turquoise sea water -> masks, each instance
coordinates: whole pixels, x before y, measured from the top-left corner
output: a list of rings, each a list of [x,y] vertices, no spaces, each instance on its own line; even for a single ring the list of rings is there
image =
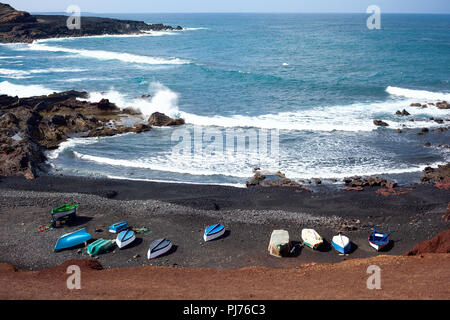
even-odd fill
[[[296,179],[316,177],[327,178],[369,174],[397,174],[418,172],[427,165],[449,160],[449,152],[435,145],[449,142],[449,133],[417,136],[417,129],[398,134],[396,129],[405,126],[416,128],[442,126],[428,118],[450,119],[450,111],[431,107],[424,109],[409,107],[411,102],[432,102],[450,99],[450,15],[382,15],[382,30],[368,30],[364,14],[147,14],[143,15],[112,15],[108,16],[185,27],[183,31],[157,32],[144,36],[113,37],[109,36],[41,41],[30,44],[0,45],[0,93],[27,96],[71,89],[89,91],[92,100],[107,98],[121,107],[135,106],[148,115],[156,111],[185,118],[187,124],[179,128],[157,128],[144,134],[95,139],[72,139],[50,155],[50,161],[55,171],[70,174],[109,176],[125,178],[202,183],[241,184],[251,176],[253,166],[285,172],[287,176]],[[267,134],[279,142],[275,153],[266,154],[264,148],[251,149],[253,136],[261,143]],[[372,124],[374,119],[381,119],[389,123],[389,128],[378,128]],[[396,116],[395,111],[405,109],[412,114],[408,117]],[[434,147],[429,148],[422,146],[428,140]],[[140,98],[145,94],[152,94],[150,98]]]

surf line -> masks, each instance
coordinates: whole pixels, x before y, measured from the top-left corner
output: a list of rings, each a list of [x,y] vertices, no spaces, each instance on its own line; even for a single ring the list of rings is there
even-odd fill
[[[214,318],[217,311],[218,307],[204,307],[206,306],[197,307],[192,304],[189,306],[184,307],[183,314],[186,315],[210,315],[211,318]]]

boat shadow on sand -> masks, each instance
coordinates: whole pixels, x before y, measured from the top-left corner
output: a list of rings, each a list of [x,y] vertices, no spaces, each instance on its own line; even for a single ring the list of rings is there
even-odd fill
[[[332,246],[330,242],[329,242],[325,239],[323,239],[323,243],[317,248],[317,251],[322,252],[328,252],[332,250]]]
[[[64,222],[61,223],[61,222],[56,223],[56,224],[55,228],[64,228],[65,226],[70,227],[78,227],[82,225],[86,224],[92,220],[93,219],[92,217],[82,216],[76,216],[76,218],[72,220],[68,220]]]
[[[214,239],[207,241],[210,242],[215,242],[215,241],[224,239],[228,237],[231,233],[231,231],[229,230],[225,230],[223,235],[221,235],[221,236]]]
[[[138,246],[143,243],[143,239],[141,238],[136,237],[134,241],[128,245],[124,247],[119,249],[121,251],[126,251],[126,250],[134,248]]]

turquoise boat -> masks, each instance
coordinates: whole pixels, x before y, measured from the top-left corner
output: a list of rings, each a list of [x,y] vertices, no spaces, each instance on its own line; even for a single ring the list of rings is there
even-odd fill
[[[89,245],[87,249],[87,254],[91,256],[97,255],[108,252],[115,244],[115,241],[111,240],[99,239]]]

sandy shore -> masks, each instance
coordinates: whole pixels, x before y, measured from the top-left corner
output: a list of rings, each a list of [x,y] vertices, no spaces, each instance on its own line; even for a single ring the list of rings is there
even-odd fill
[[[411,192],[397,196],[385,196],[376,194],[377,187],[360,192],[330,190],[325,187],[314,194],[299,188],[269,188],[257,187],[246,189],[228,187],[156,183],[71,177],[44,176],[34,180],[10,177],[0,179],[0,261],[25,270],[38,270],[58,265],[69,259],[87,258],[85,248],[77,248],[54,253],[53,248],[60,235],[85,227],[94,238],[114,238],[106,229],[114,222],[126,220],[134,227],[147,227],[151,231],[147,234],[139,234],[136,242],[128,248],[99,256],[98,261],[106,268],[147,266],[151,265],[196,268],[231,269],[255,266],[274,268],[291,268],[306,263],[338,262],[349,259],[374,257],[380,255],[368,246],[367,237],[374,223],[382,231],[394,231],[390,248],[383,255],[402,255],[420,241],[429,239],[441,231],[448,229],[448,224],[441,217],[450,201],[450,193],[427,185],[416,185]],[[321,251],[313,251],[308,248],[302,248],[289,258],[279,259],[268,254],[267,247],[272,229],[287,229],[293,242],[300,241],[301,228],[314,227],[327,241]],[[38,233],[39,226],[49,223],[51,209],[63,203],[76,203],[80,205],[77,222],[73,225]],[[331,247],[329,242],[343,224],[356,228],[345,232],[355,244],[350,255],[340,256]],[[161,236],[173,240],[174,249],[170,254],[151,261],[146,259],[146,253],[151,242]],[[228,231],[225,237],[213,242],[203,243],[202,234],[205,227],[216,222],[224,223]]]

